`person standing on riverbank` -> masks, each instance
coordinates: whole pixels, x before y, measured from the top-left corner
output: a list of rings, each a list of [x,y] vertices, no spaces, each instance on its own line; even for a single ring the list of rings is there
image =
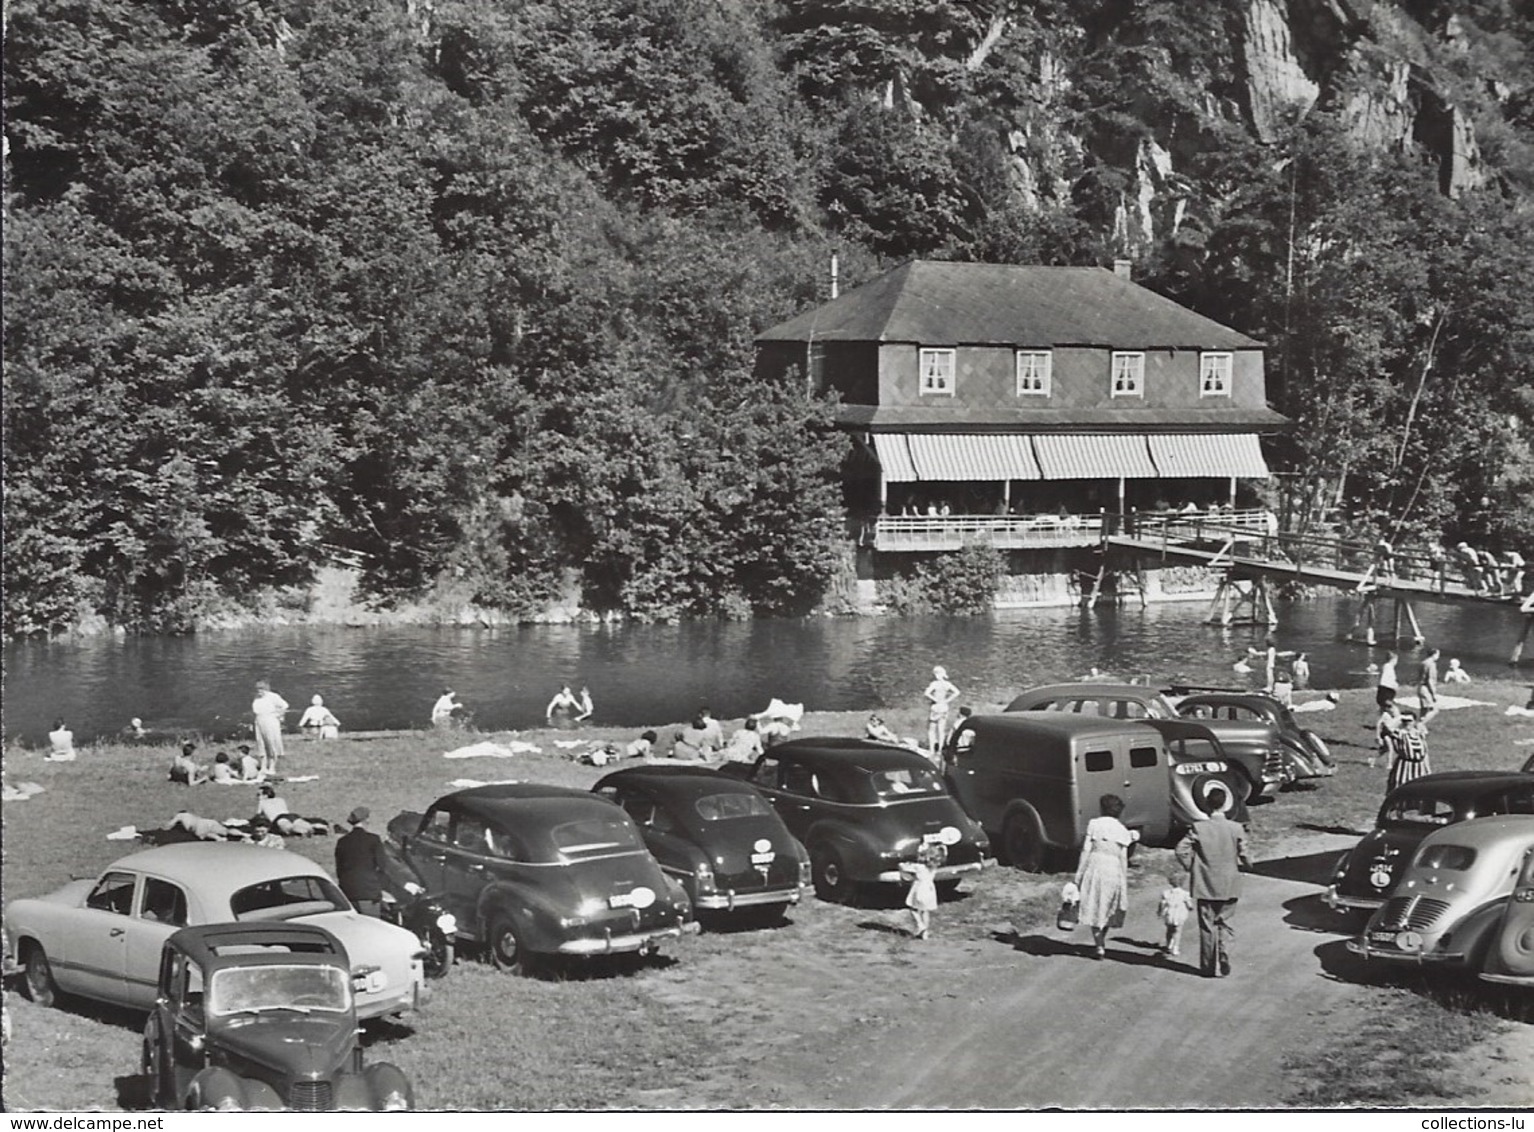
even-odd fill
[[[946,743],[949,727],[949,711],[960,695],[960,690],[950,682],[945,668],[941,665],[933,667],[933,679],[923,692],[929,706],[929,751],[935,759]]]
[[[276,774],[280,758],[283,754],[282,719],[289,707],[288,702],[272,690],[268,681],[263,679],[256,683],[252,709],[257,753],[260,759],[262,772],[268,776]]]
[[[1377,678],[1376,699],[1377,705],[1382,711],[1396,700],[1399,690],[1399,682],[1397,673],[1399,657],[1397,653],[1391,651],[1381,666]]]
[[[1394,756],[1387,778],[1387,792],[1424,775],[1431,773],[1425,730],[1417,719],[1410,713],[1405,713],[1400,725],[1389,734],[1389,743]]]
[[[1435,647],[1428,650],[1421,660],[1416,689],[1421,711],[1420,722],[1425,726],[1439,711],[1437,703],[1439,649]]]

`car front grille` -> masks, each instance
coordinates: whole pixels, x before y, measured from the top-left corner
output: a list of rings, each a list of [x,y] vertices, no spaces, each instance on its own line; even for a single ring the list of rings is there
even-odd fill
[[[1263,774],[1266,781],[1274,781],[1284,779],[1286,772],[1286,759],[1282,749],[1270,749],[1265,758]]]
[[[1423,931],[1430,929],[1449,908],[1448,902],[1415,895],[1403,897],[1395,897],[1386,902],[1380,915],[1380,925],[1387,928]]]
[[[296,1082],[290,1090],[289,1106],[294,1111],[320,1112],[333,1110],[334,1104],[332,1086],[330,1082]]]

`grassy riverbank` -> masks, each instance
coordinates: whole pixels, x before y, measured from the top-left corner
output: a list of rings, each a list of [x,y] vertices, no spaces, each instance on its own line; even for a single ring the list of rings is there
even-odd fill
[[[979,994],[1012,952],[1000,944],[1014,933],[1050,932],[1060,876],[1035,876],[1000,867],[966,883],[960,897],[939,909],[935,945],[924,950],[905,938],[898,897],[875,907],[846,908],[808,899],[779,930],[705,934],[682,941],[658,962],[540,979],[505,978],[471,958],[461,960],[414,1033],[379,1033],[372,1056],[396,1060],[415,1080],[422,1106],[449,1108],[811,1107],[824,1061],[856,1047],[869,1026],[917,1025],[924,998],[906,991],[913,981],[944,997]],[[8,782],[37,781],[47,792],[25,802],[5,804],[4,899],[43,894],[74,876],[92,875],[134,846],[105,838],[118,826],[157,827],[183,807],[212,817],[247,816],[255,809],[254,787],[177,787],[164,780],[171,749],[106,744],[83,749],[75,763],[56,764],[14,749],[5,754]],[[318,779],[284,786],[283,793],[298,812],[340,819],[356,804],[368,804],[379,827],[399,809],[421,809],[459,780],[525,779],[588,787],[604,772],[568,759],[557,742],[630,740],[641,728],[597,728],[580,732],[533,731],[499,736],[418,734],[313,744],[292,737],[283,771]],[[1508,1009],[1477,999],[1445,1003],[1422,983],[1400,980],[1362,988],[1369,1010],[1322,1025],[1328,1039],[1314,1049],[1273,1049],[1273,1057],[1294,1057],[1293,1094],[1274,1104],[1477,1103],[1482,1083],[1457,1061],[1417,1087],[1404,1077],[1387,1085],[1412,1094],[1372,1100],[1367,1080],[1331,1095],[1340,1064],[1365,1058],[1376,1040],[1409,1060],[1418,1043],[1411,1020],[1434,1010],[1451,1010],[1456,1046],[1470,1045],[1507,1027]],[[10,996],[17,1038],[6,1050],[5,1091],[7,1108],[116,1107],[135,1098],[140,1017],[84,1005],[46,1012]],[[1257,857],[1322,870],[1340,836],[1363,835],[1381,799],[1385,770],[1366,766],[1372,746],[1372,693],[1349,690],[1335,709],[1308,717],[1339,759],[1338,775],[1253,809],[1250,830]],[[1534,720],[1503,712],[1528,700],[1528,685],[1505,683],[1454,689],[1489,705],[1444,712],[1434,724],[1431,750],[1435,769],[1514,767],[1534,750]],[[448,748],[485,739],[523,739],[541,751],[512,758],[443,759]],[[1141,907],[1162,881],[1167,850],[1145,851],[1131,877]],[[801,734],[860,734],[865,713],[810,713]],[[899,733],[916,735],[923,714],[913,708],[882,713]],[[331,867],[330,840],[312,838],[289,847]],[[1393,1019],[1391,1026],[1361,1026],[1369,1017]],[[1196,1107],[1221,1103],[1209,1097],[1188,1099]],[[1432,1024],[1420,1043],[1447,1031]],[[1242,931],[1284,930],[1247,923]]]

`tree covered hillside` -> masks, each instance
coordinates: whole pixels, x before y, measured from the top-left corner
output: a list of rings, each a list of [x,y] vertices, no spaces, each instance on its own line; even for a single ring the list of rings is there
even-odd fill
[[[849,286],[910,257],[1092,265],[1128,255],[1146,284],[1267,342],[1274,406],[1301,422],[1283,462],[1360,524],[1534,542],[1534,309],[1523,276],[1534,255],[1534,5],[1522,0],[1371,4],[1360,0],[358,0],[13,0],[6,12],[4,628],[12,634],[54,631],[94,615],[133,629],[180,629],[337,559],[360,562],[368,595],[387,604],[450,577],[478,602],[529,613],[574,580],[587,607],[649,617],[804,611],[821,600],[843,551],[836,475],[846,443],[828,427],[831,406],[752,375],[753,334],[824,298],[828,254],[837,248]]]

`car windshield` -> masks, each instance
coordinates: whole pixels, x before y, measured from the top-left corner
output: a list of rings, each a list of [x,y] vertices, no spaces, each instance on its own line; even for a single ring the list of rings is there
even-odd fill
[[[1425,845],[1419,850],[1415,863],[1419,868],[1453,871],[1466,871],[1475,863],[1477,851],[1469,846],[1446,844]]]
[[[623,818],[591,818],[557,825],[551,830],[550,837],[557,850],[566,857],[585,857],[639,850],[643,847],[632,824]]]
[[[340,1013],[348,1010],[351,1004],[349,975],[339,967],[326,965],[306,966],[286,964],[269,966],[249,966],[229,968],[214,972],[205,1000],[207,1012],[213,1016],[281,1009],[316,1010]]]
[[[914,794],[943,794],[947,790],[935,769],[926,767],[907,767],[873,772],[869,776],[876,794],[882,798],[902,797]]]
[[[1410,794],[1396,797],[1386,805],[1380,819],[1381,826],[1396,828],[1437,828],[1455,822],[1455,810],[1452,804],[1440,798]]]
[[[306,875],[264,881],[236,891],[230,899],[231,913],[236,920],[286,920],[301,916],[334,911],[350,911],[352,906],[337,886],[326,877]]]
[[[773,811],[759,795],[742,791],[741,792],[717,794],[699,798],[694,805],[698,813],[705,821],[714,821],[770,815]]]

